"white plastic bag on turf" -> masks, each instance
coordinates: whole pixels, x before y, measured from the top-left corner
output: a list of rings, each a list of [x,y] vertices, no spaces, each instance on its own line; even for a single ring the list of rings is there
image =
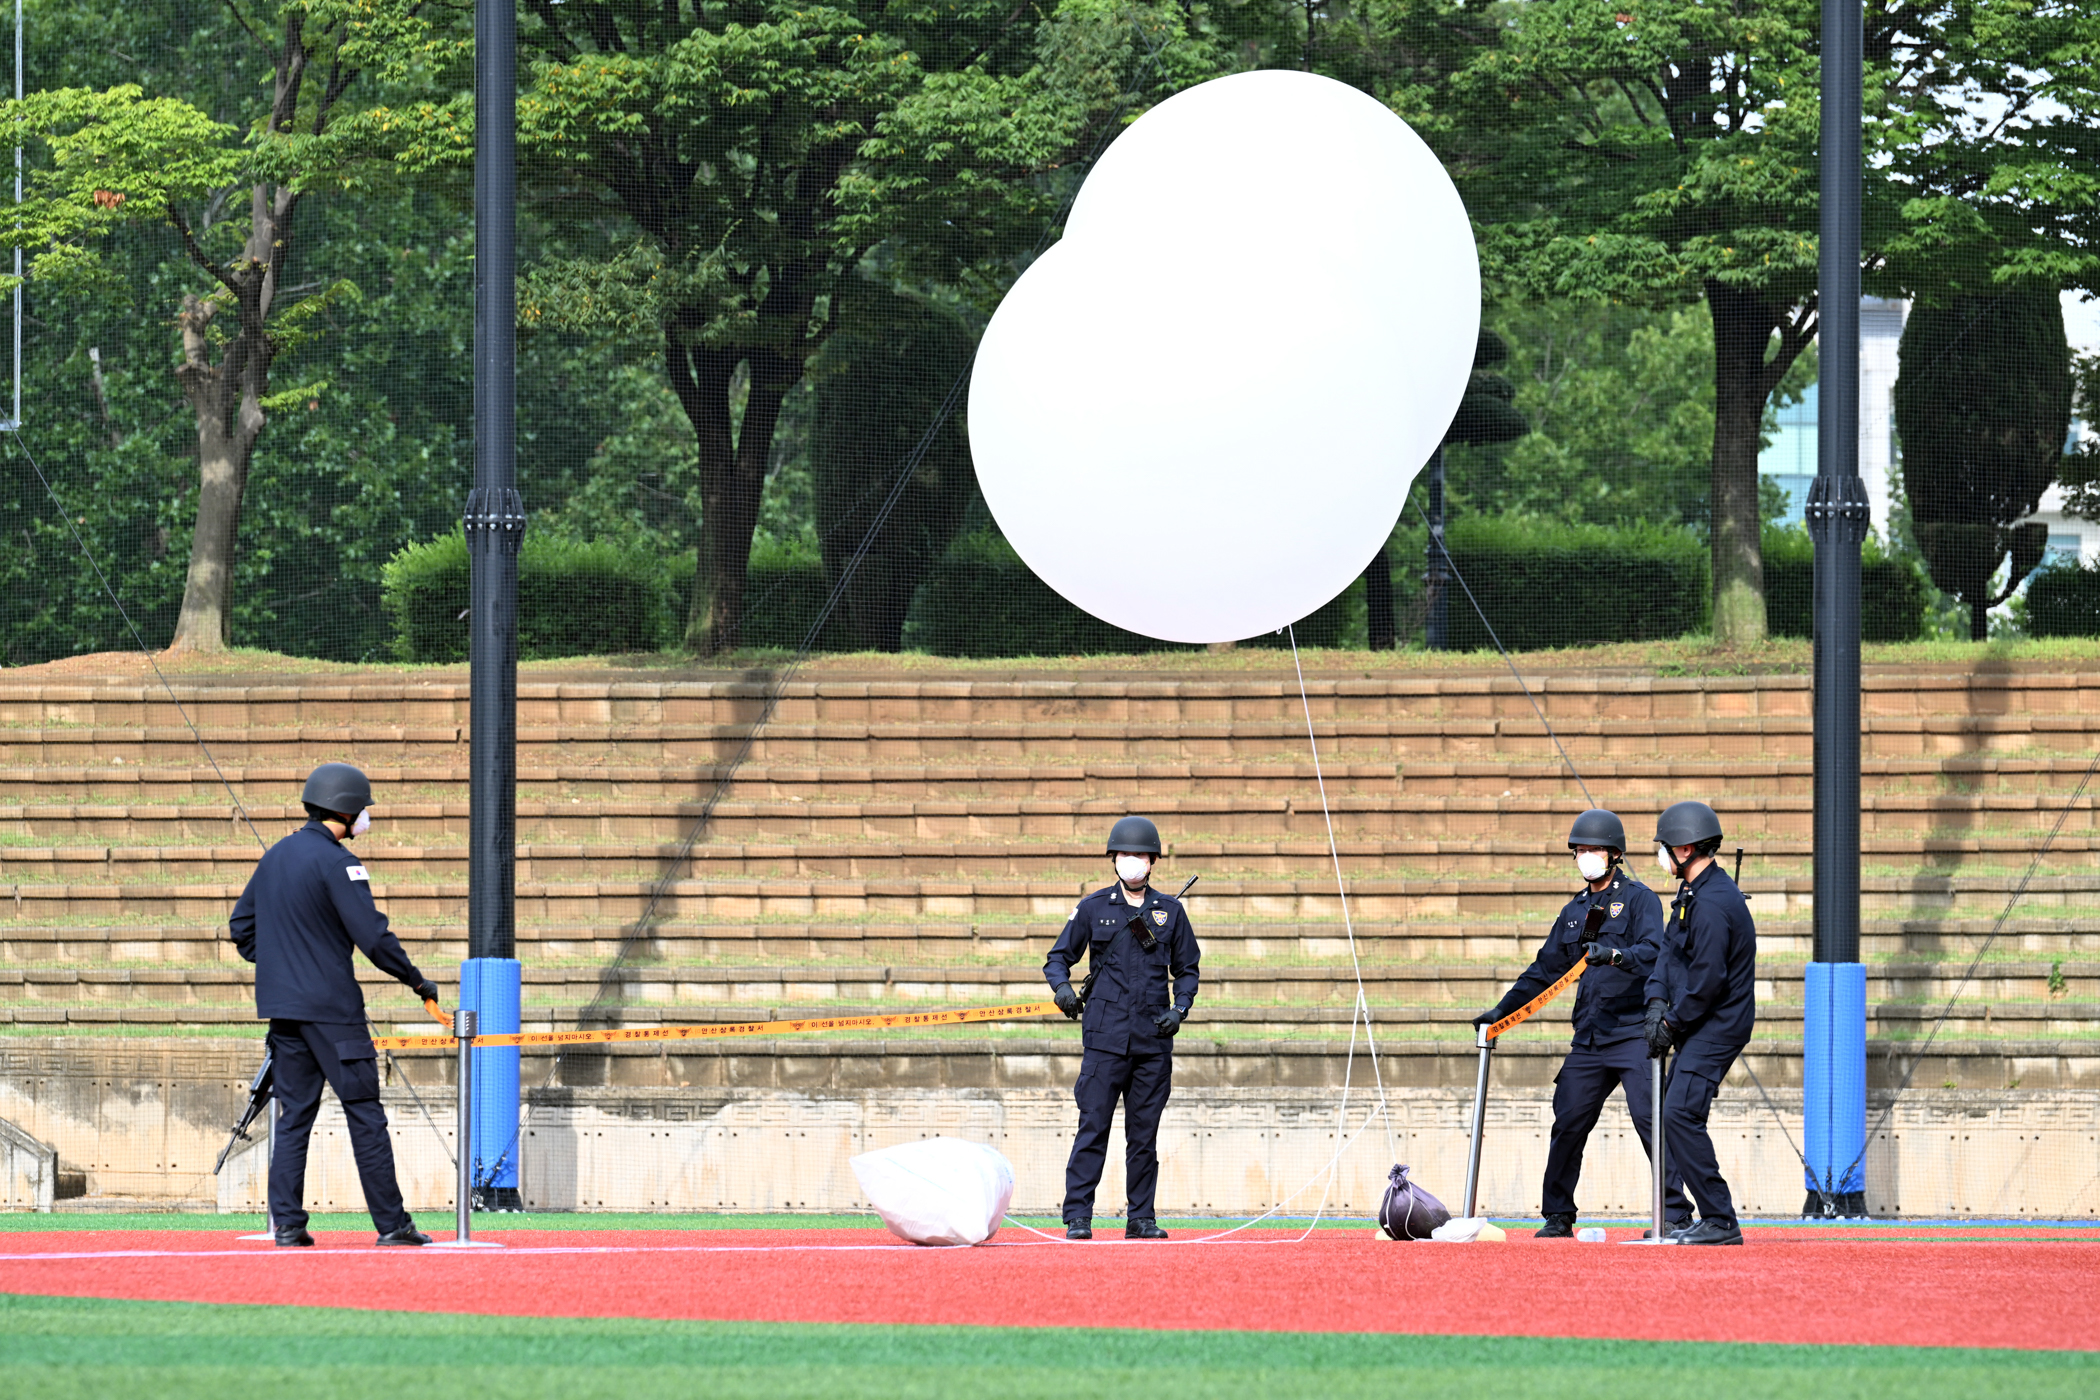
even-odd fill
[[[974,1245],[991,1238],[997,1232],[1015,1191],[1012,1163],[991,1146],[951,1138],[936,1137],[902,1144],[853,1157],[850,1164],[866,1198],[891,1231],[906,1241],[924,1245]]]

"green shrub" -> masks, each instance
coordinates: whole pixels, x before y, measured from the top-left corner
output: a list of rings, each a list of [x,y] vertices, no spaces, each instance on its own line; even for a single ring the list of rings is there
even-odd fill
[[[2031,582],[2025,595],[2029,635],[2091,637],[2100,635],[2100,568],[2077,563],[2061,563],[2042,569]]]
[[[518,635],[520,659],[656,651],[673,640],[679,593],[690,594],[693,559],[666,561],[653,552],[608,541],[582,542],[528,534],[519,557]],[[395,654],[403,661],[439,662],[464,660],[467,655],[471,562],[463,534],[456,530],[432,541],[403,547],[383,569],[382,602],[393,623]]]
[[[666,557],[647,546],[535,536],[528,530],[519,560],[519,643],[521,660],[662,651],[681,645],[697,570],[692,553]],[[455,532],[399,551],[383,571],[382,600],[392,623],[396,657],[411,662],[451,662],[467,658],[470,560],[462,533]],[[831,591],[822,562],[814,556],[762,545],[754,551],[748,567],[740,645],[750,648],[797,649]],[[841,610],[836,610],[817,641],[818,650],[853,649],[854,640]]]
[[[821,558],[776,546],[756,547],[747,566],[743,615],[738,636],[741,648],[799,650],[808,637],[810,627],[828,599],[832,586]],[[815,642],[814,651],[848,651],[862,648],[845,606],[835,606]],[[681,622],[688,615],[694,570],[693,559],[688,555],[683,562],[684,571],[677,616]]]
[[[1113,627],[1074,606],[1035,575],[997,532],[989,531],[959,537],[917,590],[902,634],[905,648],[939,655],[977,657],[1113,654],[1188,649]]]
[[[1861,631],[1864,642],[1912,641],[1924,635],[1930,584],[1925,572],[1914,562],[1889,555],[1877,539],[1869,535],[1862,548]],[[1813,636],[1813,542],[1804,527],[1766,527],[1762,539],[1768,630],[1774,635],[1802,637]]]
[[[940,655],[980,657],[1089,655],[1190,650],[1191,646],[1138,635],[1099,620],[1063,598],[1034,574],[998,533],[989,530],[959,538],[917,591],[904,631],[905,647]],[[1362,587],[1359,582],[1294,626],[1300,647],[1363,645]],[[1287,638],[1273,633],[1245,640],[1248,645],[1286,647]]]
[[[1449,584],[1446,609],[1449,644],[1455,650],[1485,649],[1492,644],[1465,589],[1469,588],[1503,645],[1514,651],[1677,637],[1706,628],[1710,595],[1707,546],[1688,530],[1643,526],[1620,529],[1518,518],[1460,516],[1446,530],[1447,549],[1465,585]]]

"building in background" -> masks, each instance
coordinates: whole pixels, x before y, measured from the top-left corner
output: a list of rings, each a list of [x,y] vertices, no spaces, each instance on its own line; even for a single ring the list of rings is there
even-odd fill
[[[1861,315],[1859,468],[1878,536],[1888,539],[1892,487],[1897,484],[1901,460],[1893,419],[1893,392],[1899,366],[1898,351],[1909,302],[1862,298]],[[1759,454],[1759,473],[1788,493],[1788,522],[1801,525],[1809,487],[1817,471],[1818,387],[1811,384],[1800,402],[1778,409],[1778,425],[1771,444]],[[2064,492],[2052,486],[2034,517],[2049,525],[2048,561],[2100,559],[2100,524],[2063,514]],[[2063,297],[2067,332],[2074,356],[2100,353],[2100,301],[2083,301],[2068,291]],[[2066,448],[2095,433],[2095,425],[2073,421]]]

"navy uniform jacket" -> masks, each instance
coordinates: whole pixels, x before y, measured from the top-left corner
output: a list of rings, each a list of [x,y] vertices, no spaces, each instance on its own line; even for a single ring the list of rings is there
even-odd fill
[[[1600,945],[1620,948],[1634,960],[1633,968],[1601,965],[1588,968],[1578,980],[1572,1044],[1577,1048],[1597,1048],[1642,1036],[1645,1013],[1645,986],[1662,947],[1663,921],[1659,899],[1650,889],[1615,866],[1610,886],[1594,894],[1585,888],[1562,909],[1530,967],[1517,980],[1496,1008],[1496,1018],[1509,1014],[1558,979],[1583,957],[1587,917],[1593,905],[1603,905],[1608,917],[1593,938]]]
[[[374,902],[366,869],[321,823],[310,821],[266,851],[233,911],[229,927],[240,956],[256,965],[255,992],[258,1017],[340,1024],[364,1024],[365,1003],[353,970],[352,949],[362,950],[375,966],[414,989],[429,982],[407,956]]]
[[[1086,952],[1090,970],[1100,970],[1082,1016],[1083,1046],[1124,1055],[1170,1052],[1172,1039],[1157,1032],[1151,1018],[1167,1004],[1170,977],[1173,1004],[1186,1018],[1198,992],[1200,951],[1181,902],[1147,888],[1134,908],[1119,883],[1090,894],[1077,905],[1046,959],[1044,975],[1053,991],[1070,984],[1073,964]],[[1147,953],[1131,926],[1142,919],[1156,943]]]
[[[1751,1038],[1754,1022],[1756,931],[1747,903],[1733,879],[1715,861],[1678,892],[1662,942],[1662,953],[1648,982],[1647,995],[1665,1000],[1667,1021],[1681,1033],[1676,1066],[1718,1081]]]

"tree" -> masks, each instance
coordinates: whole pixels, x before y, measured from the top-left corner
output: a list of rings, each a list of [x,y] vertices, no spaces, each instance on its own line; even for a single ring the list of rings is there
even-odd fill
[[[665,371],[695,434],[701,538],[687,644],[709,653],[736,646],[751,541],[780,407],[838,324],[831,311],[848,277],[879,247],[910,281],[1000,282],[1000,262],[1026,250],[1072,177],[1057,167],[1112,119],[1144,43],[1174,48],[1181,12],[1086,8],[1043,22],[998,0],[929,7],[805,6],[774,0],[638,8],[605,0],[533,0],[521,40],[534,56],[519,107],[520,148],[534,192],[567,240],[567,256],[544,260],[522,311],[544,324],[582,326],[611,314],[646,319],[661,330]],[[1176,70],[1147,59],[1147,83],[1167,83]]]
[[[1472,45],[1464,61],[1447,57],[1415,91],[1418,104],[1445,114],[1427,133],[1449,160],[1482,234],[1484,272],[1492,289],[1539,299],[1568,297],[1664,304],[1698,297],[1712,314],[1714,396],[1710,478],[1715,637],[1726,645],[1752,644],[1765,634],[1756,459],[1766,403],[1817,331],[1817,0],[1517,0],[1495,7],[1496,24],[1465,29],[1454,0],[1394,0],[1394,33],[1447,53],[1455,37]],[[2096,277],[2092,118],[2100,92],[2096,22],[2086,6],[2055,0],[2009,8],[1952,0],[1917,5],[1873,0],[1866,15],[1867,175],[1863,265],[1870,289],[1896,295],[2045,274],[2065,286]]]
[[[137,84],[43,91],[8,106],[8,114],[48,156],[33,168],[12,242],[29,250],[28,278],[62,292],[122,290],[107,268],[108,238],[125,225],[162,222],[174,231],[199,283],[183,293],[172,318],[181,338],[174,378],[194,415],[200,488],[188,570],[171,648],[216,651],[225,647],[235,551],[252,457],[271,412],[311,397],[315,385],[271,392],[271,366],[335,299],[357,294],[347,281],[288,288],[283,278],[300,239],[296,212],[315,182],[341,172],[330,129],[369,58],[413,22],[413,6],[293,0],[276,10],[233,11],[246,40],[251,79],[267,72],[266,99],[251,112],[247,134],[176,97],[146,95]]]
[[[2070,417],[2073,377],[2060,302],[2053,288],[2029,286],[1913,309],[1900,343],[1894,414],[1903,449],[1904,482],[1916,537],[1938,588],[1960,598],[1970,610],[1972,641],[1988,638],[1988,610],[2011,595],[2043,559],[2048,528],[2041,522],[2024,522],[2058,474]],[[1993,589],[1993,578],[2010,556],[2005,584]]]
[[[874,287],[854,286],[843,299],[837,329],[813,367],[814,409],[810,447],[817,525],[827,572],[835,584],[860,554],[842,600],[862,647],[900,651],[905,618],[918,585],[958,532],[978,488],[960,412],[950,414],[921,454],[921,444],[948,399],[963,383],[974,348],[974,336],[954,312]],[[919,458],[899,487],[900,474],[915,454]]]

